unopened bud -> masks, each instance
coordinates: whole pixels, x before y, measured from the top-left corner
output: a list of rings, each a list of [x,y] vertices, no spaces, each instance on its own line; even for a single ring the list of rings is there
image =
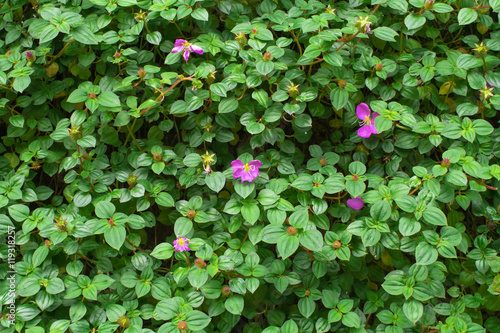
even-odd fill
[[[359,180],[359,176],[355,174],[352,175],[352,180],[355,181]]]
[[[376,71],[381,71],[383,68],[383,64],[381,63],[377,63],[375,67]]]
[[[257,28],[256,30],[255,28],[251,30],[252,35],[253,34],[256,34],[257,32]]]
[[[129,187],[134,187],[137,183],[137,177],[135,175],[131,174],[127,179],[127,184],[128,182]]]
[[[28,51],[26,53],[26,58],[29,62],[33,62],[37,59],[36,58],[33,54],[32,52]]]
[[[111,227],[114,227],[115,226],[114,221],[113,219],[109,219],[108,222]]]
[[[8,50],[5,54],[5,55],[10,56],[13,52],[10,50]]]
[[[324,158],[320,158],[322,159],[319,159],[320,164],[323,166],[325,166],[327,164],[327,160]]]
[[[96,99],[97,97],[95,93],[91,93],[87,96],[92,99]]]
[[[181,320],[178,324],[177,327],[181,332],[183,332],[187,331],[187,326],[186,322]]]
[[[333,248],[338,249],[342,246],[342,243],[341,242],[337,240],[338,241],[334,241],[333,244]]]
[[[44,244],[45,242],[45,246],[50,247],[51,243],[51,241],[49,240],[45,240]]]
[[[287,86],[288,88],[288,93],[290,97],[295,98],[299,95],[299,86],[301,85],[295,85],[292,81],[291,85]]]
[[[146,73],[145,69],[142,68],[138,70],[138,76],[142,79],[144,79],[145,75],[146,77]]]
[[[305,294],[306,297],[310,295],[310,291],[308,289],[307,291],[306,289]]]
[[[295,236],[293,235],[297,234],[297,231],[295,227],[290,226],[290,227],[287,228],[287,233],[291,236]]]
[[[236,40],[240,47],[244,47],[247,43],[247,39],[244,33],[240,32],[239,34],[236,34],[235,40]]]
[[[231,295],[231,291],[229,287],[228,286],[224,286],[222,289],[222,294],[227,297],[229,297]]]
[[[197,267],[202,268],[206,266],[206,265],[203,259],[199,258],[196,258],[194,262]]]
[[[192,220],[193,219],[194,219],[196,215],[196,211],[194,210],[188,210],[187,215],[188,218]]]
[[[263,60],[266,62],[270,61],[272,57],[271,53],[267,51],[268,52],[265,52],[263,56]]]
[[[119,58],[121,55],[121,53],[120,52],[116,52],[114,55],[115,58]]]
[[[153,156],[153,160],[157,162],[161,162],[163,159],[162,155],[159,153],[155,153]]]
[[[128,328],[130,325],[130,320],[127,316],[123,315],[124,316],[119,317],[117,321],[120,326],[120,327],[124,328]]]
[[[449,168],[451,164],[450,160],[448,159],[450,158],[446,158],[442,160],[441,165],[442,167]]]
[[[341,79],[337,82],[339,88],[342,89],[347,85],[347,82],[345,80]]]
[[[433,9],[434,5],[434,0],[427,0],[424,5],[423,8],[425,10],[429,10]]]

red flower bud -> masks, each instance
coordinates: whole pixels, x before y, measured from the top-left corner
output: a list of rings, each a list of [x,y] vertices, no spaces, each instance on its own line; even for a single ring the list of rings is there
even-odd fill
[[[145,69],[142,68],[138,70],[138,76],[142,79],[144,79],[145,75],[146,77],[146,73]]]
[[[155,153],[153,156],[153,160],[157,162],[161,162],[163,159],[162,155],[159,153]]]
[[[267,52],[264,53],[263,60],[266,62],[270,61],[272,57],[271,53],[267,51]]]
[[[355,174],[352,175],[352,180],[355,181],[359,180],[359,176]]]
[[[222,294],[227,297],[229,297],[231,295],[231,291],[229,287],[228,286],[224,286],[223,288],[222,286]]]
[[[347,85],[347,82],[344,80],[342,79],[337,82],[339,83],[337,83],[339,88],[342,89]]]
[[[325,166],[327,164],[327,160],[324,158],[320,158],[322,159],[319,159],[320,164],[323,166]]]
[[[196,211],[194,210],[189,210],[187,213],[187,217],[191,220],[195,218],[196,214]]]
[[[307,291],[306,289],[305,294],[306,297],[310,295],[310,291],[308,289]]]
[[[33,62],[37,59],[36,58],[33,54],[32,52],[28,51],[26,53],[26,58],[29,62]]]
[[[178,324],[177,327],[181,332],[183,332],[187,331],[187,326],[186,322],[181,320]]]
[[[290,236],[294,236],[297,232],[296,228],[291,226],[287,228],[287,232]]]
[[[446,158],[442,160],[441,165],[442,167],[449,168],[451,166],[451,162],[450,162],[449,158]]]
[[[376,71],[381,71],[383,68],[383,64],[381,63],[377,63],[375,67]]]
[[[114,227],[115,223],[114,225],[114,220],[113,219],[109,219],[108,222],[111,227]]]
[[[95,93],[91,93],[87,96],[92,99],[98,98],[97,97]]]
[[[194,262],[197,267],[202,268],[206,266],[206,265],[203,259],[199,258],[196,258]]]
[[[342,245],[342,243],[341,242],[337,240],[338,241],[334,241],[333,243],[333,247],[336,249],[339,249]]]

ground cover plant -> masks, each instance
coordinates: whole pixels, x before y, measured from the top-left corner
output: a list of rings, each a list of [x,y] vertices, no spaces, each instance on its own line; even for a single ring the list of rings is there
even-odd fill
[[[500,47],[499,0],[425,0],[321,1],[289,0],[4,0],[0,6],[0,258],[1,331],[34,333],[253,332],[500,332],[499,192],[500,120]]]

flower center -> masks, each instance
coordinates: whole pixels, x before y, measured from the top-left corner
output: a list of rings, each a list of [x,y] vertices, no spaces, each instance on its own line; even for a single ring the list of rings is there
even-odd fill
[[[360,123],[360,126],[370,126],[371,124],[371,120],[369,116],[365,116],[364,120],[362,120],[358,123]]]
[[[183,246],[185,242],[186,241],[182,238],[178,240],[178,244],[181,246]]]
[[[188,48],[190,45],[190,43],[186,41],[187,42],[182,43],[182,45],[184,48]]]
[[[253,169],[253,166],[252,166],[247,163],[243,166],[244,171],[247,172],[248,172]]]

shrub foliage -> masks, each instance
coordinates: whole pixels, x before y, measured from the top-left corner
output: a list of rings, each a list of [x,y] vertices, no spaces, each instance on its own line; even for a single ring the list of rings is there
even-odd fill
[[[499,332],[500,291],[499,228],[500,131],[498,127],[500,104],[500,49],[499,0],[400,0],[346,1],[262,0],[5,0],[0,8],[0,109],[2,141],[0,148],[0,232],[4,240],[15,238],[15,247],[4,241],[1,246],[2,332],[127,332],[284,332]],[[261,164],[258,177],[251,182],[233,178],[232,160]],[[9,273],[16,269],[16,319],[8,320]],[[14,266],[8,266],[12,248],[16,254]]]

